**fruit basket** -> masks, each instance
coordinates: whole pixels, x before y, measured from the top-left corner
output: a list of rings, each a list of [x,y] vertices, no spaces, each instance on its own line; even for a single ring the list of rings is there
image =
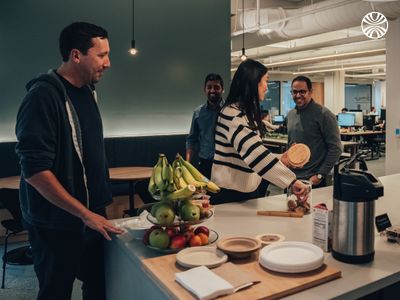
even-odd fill
[[[185,248],[192,247],[190,244],[190,239],[188,245],[187,235],[186,233],[185,238],[185,242],[182,242],[183,246],[179,247],[173,247],[161,248],[153,246],[149,245],[151,244],[145,245],[149,248],[160,253],[165,254],[169,254],[176,253]],[[193,247],[196,246],[206,246],[214,243],[218,240],[219,236],[217,232],[211,229],[209,229],[209,231],[208,242],[200,244],[201,245],[193,245]],[[174,240],[174,237],[171,238],[173,244]],[[178,237],[177,242],[174,243],[179,243],[179,239]]]
[[[184,220],[179,216],[175,216],[174,221],[170,224],[167,226],[174,226],[189,225],[193,225],[202,223],[213,216],[213,209],[212,211],[211,209],[207,211],[203,217],[197,220]],[[151,222],[152,224],[162,226],[164,225],[158,221],[156,217],[155,217],[150,214],[147,215],[147,220]]]
[[[163,253],[172,253],[189,246],[200,246],[207,245],[214,242],[218,239],[218,234],[214,231],[209,229],[205,226],[200,226],[194,227],[193,225],[199,224],[207,220],[213,216],[214,212],[209,202],[209,197],[206,192],[211,192],[215,193],[219,191],[219,187],[200,173],[194,166],[177,154],[176,158],[172,164],[169,164],[165,154],[160,154],[156,165],[154,166],[148,189],[153,198],[158,201],[152,205],[150,213],[146,218],[155,225],[147,231],[142,241],[149,247]]]

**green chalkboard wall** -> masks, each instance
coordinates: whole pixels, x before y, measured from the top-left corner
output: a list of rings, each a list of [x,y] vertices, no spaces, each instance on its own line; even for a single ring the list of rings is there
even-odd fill
[[[164,134],[186,133],[189,129],[192,111],[205,100],[203,93],[203,81],[207,73],[212,72],[220,73],[226,82],[227,91],[230,75],[230,0],[204,0],[198,1],[176,0],[135,0],[135,41],[140,54],[133,58],[128,53],[132,36],[132,0],[111,1],[107,0],[71,0],[67,1],[55,0],[19,0],[17,1],[0,1],[0,141],[15,140],[14,133],[15,116],[20,102],[24,94],[24,86],[31,78],[52,68],[57,68],[61,62],[58,50],[58,33],[64,26],[74,21],[84,21],[96,23],[104,27],[109,31],[111,50],[111,67],[97,85],[100,109],[102,114],[106,136],[134,136]]]

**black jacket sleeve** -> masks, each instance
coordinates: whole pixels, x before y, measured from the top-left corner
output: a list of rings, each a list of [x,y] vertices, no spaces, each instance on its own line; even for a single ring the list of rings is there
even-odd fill
[[[46,170],[51,170],[54,163],[57,141],[57,133],[58,128],[56,119],[58,107],[55,104],[55,99],[50,90],[40,86],[30,90],[24,98],[17,115],[16,126],[16,135],[18,141],[16,145],[16,152],[19,157],[22,173],[25,178],[29,178],[36,173]]]

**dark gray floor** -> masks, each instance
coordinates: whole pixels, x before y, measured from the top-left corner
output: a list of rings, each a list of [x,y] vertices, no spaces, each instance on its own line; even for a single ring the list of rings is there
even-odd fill
[[[5,289],[0,289],[0,299],[15,300],[30,300],[35,299],[38,289],[38,283],[32,266],[17,266],[7,265],[6,280]],[[376,160],[367,161],[368,169],[376,176],[385,176],[385,158],[381,157],[380,159]],[[73,294],[72,297],[73,300],[81,299],[80,281],[75,281]],[[274,187],[270,186],[271,195],[283,193],[283,191]],[[5,247],[0,244],[0,249],[1,257]],[[22,244],[15,244],[9,247],[12,248],[22,246]]]

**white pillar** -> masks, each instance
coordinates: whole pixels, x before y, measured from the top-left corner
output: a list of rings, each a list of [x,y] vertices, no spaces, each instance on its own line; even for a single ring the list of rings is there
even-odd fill
[[[386,175],[388,175],[400,172],[400,137],[396,137],[395,133],[395,129],[400,127],[400,119],[399,115],[400,111],[400,96],[399,89],[400,67],[400,61],[399,57],[400,49],[400,18],[393,21],[389,21],[389,27],[386,36],[386,114]]]
[[[344,71],[335,71],[330,75],[324,76],[324,96],[325,100],[324,105],[328,108],[335,114],[339,113],[344,106],[345,108],[345,94],[344,96],[345,89],[345,85],[344,87],[345,82]]]

